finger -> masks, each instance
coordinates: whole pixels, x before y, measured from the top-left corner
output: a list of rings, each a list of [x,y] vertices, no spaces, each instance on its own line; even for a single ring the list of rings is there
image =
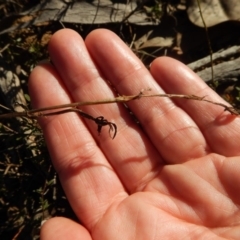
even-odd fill
[[[129,192],[133,192],[144,186],[144,184],[156,176],[161,159],[155,148],[134,121],[127,110],[123,106],[116,104],[107,104],[109,105],[88,106],[82,109],[94,117],[103,116],[109,121],[116,123],[118,131],[116,138],[112,140],[108,133],[108,129],[104,129],[100,136],[96,130],[96,126],[86,121],[92,134],[95,138],[97,142],[124,185]],[[55,34],[52,38],[49,44],[49,49],[52,60],[54,63],[74,101],[90,101],[109,98],[113,98],[114,95],[107,82],[103,79],[106,76],[100,74],[99,70],[90,56],[84,42],[76,32],[69,30],[63,30]],[[125,72],[125,63],[115,60],[114,65]],[[101,42],[102,47],[107,48],[108,42]],[[115,48],[108,48],[107,51],[114,53]],[[108,72],[114,70],[105,65]],[[110,41],[116,41],[116,36]],[[100,176],[92,176],[97,179]],[[103,34],[100,31],[99,35]]]
[[[137,117],[146,132],[160,153],[167,162],[176,163],[182,162],[193,158],[205,156],[207,149],[207,144],[200,130],[188,114],[174,104],[171,99],[165,98],[145,98],[130,102],[127,104]],[[111,32],[106,30],[101,35],[97,29],[89,35],[86,40],[86,44],[90,52],[92,57],[105,77],[112,83],[120,94],[127,95],[136,94],[142,89],[151,87],[152,91],[149,93],[162,93],[164,92],[149,73],[149,72],[139,60],[125,44]],[[121,63],[121,68],[117,67],[117,63]],[[107,49],[114,49],[114,55],[113,53]]]
[[[237,157],[231,157],[227,159],[223,163],[223,164],[219,170],[218,174],[220,182],[226,191],[227,192],[227,196],[231,199],[232,202],[238,206],[239,206],[240,202],[240,196],[239,192],[240,180],[239,174],[240,168],[240,158],[239,156]]]
[[[43,117],[39,119],[47,142],[48,148],[52,158],[53,163],[59,175],[63,188],[74,211],[78,217],[85,225],[89,230],[102,217],[109,205],[112,198],[121,199],[127,196],[123,187],[117,176],[103,154],[100,150],[80,117],[75,113],[70,113],[48,117]],[[63,83],[53,67],[47,65],[43,65],[35,68],[32,73],[29,80],[29,87],[33,104],[37,108],[62,104],[69,103],[71,99]]]
[[[84,227],[77,223],[69,219],[64,218],[60,217],[56,217],[49,220],[42,225],[40,236],[41,240],[50,240],[54,239],[63,240],[67,239],[76,240],[80,239],[83,240],[92,240],[92,239],[88,231]]]
[[[189,114],[201,130],[209,145],[212,151],[227,156],[234,156],[240,154],[239,142],[240,138],[239,130],[240,126],[240,117],[232,116],[229,112],[225,112],[222,107],[209,104],[210,103],[192,101],[188,100],[176,99],[175,102]],[[222,98],[206,85],[199,77],[183,64],[176,64],[176,60],[168,58],[160,58],[153,62],[151,68],[151,72],[159,84],[163,87],[166,92],[171,93],[192,94],[200,96],[206,96],[206,99],[210,99],[210,100],[228,105]],[[177,67],[169,69],[169,67],[174,65]]]

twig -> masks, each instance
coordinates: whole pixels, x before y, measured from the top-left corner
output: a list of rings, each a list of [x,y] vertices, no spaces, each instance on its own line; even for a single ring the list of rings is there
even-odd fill
[[[208,44],[210,54],[211,68],[212,81],[215,86],[216,86],[216,84],[214,80],[214,76],[213,61],[213,53],[210,40],[209,37],[208,29],[206,25],[205,20],[204,20],[202,12],[201,7],[199,0],[197,0],[197,2],[199,10],[200,16],[202,20],[204,27],[206,35],[206,37]]]
[[[224,108],[224,111],[228,111],[233,115],[240,116],[240,111],[231,106],[228,106],[222,103],[216,102],[208,99],[207,100],[205,96],[201,97],[195,95],[173,94],[144,94],[144,89],[138,93],[139,94],[126,96],[126,95],[119,96],[115,98],[92,101],[85,101],[59,105],[42,108],[35,109],[21,112],[13,112],[5,114],[0,115],[0,119],[8,118],[23,117],[32,118],[36,118],[55,115],[67,113],[72,112],[76,112],[82,117],[89,119],[93,121],[97,124],[97,131],[100,133],[103,126],[109,126],[109,134],[112,130],[114,132],[112,138],[116,137],[117,130],[117,126],[113,123],[108,121],[102,116],[96,117],[96,118],[88,114],[77,108],[81,106],[94,105],[116,103],[124,103],[142,98],[158,97],[179,98],[207,102]]]
[[[6,44],[1,50],[0,48],[0,53],[3,53],[10,45],[11,44]]]

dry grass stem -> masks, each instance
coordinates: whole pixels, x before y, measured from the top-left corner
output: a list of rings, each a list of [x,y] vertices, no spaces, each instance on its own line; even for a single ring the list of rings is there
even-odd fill
[[[134,95],[122,95],[111,99],[107,99],[92,101],[85,101],[59,105],[42,108],[35,109],[21,112],[13,112],[5,114],[0,115],[0,119],[9,118],[21,117],[32,118],[36,118],[49,116],[67,113],[74,112],[78,113],[81,117],[89,119],[93,121],[97,124],[98,129],[96,130],[100,133],[103,126],[109,126],[109,134],[112,130],[114,132],[112,138],[116,136],[117,131],[117,127],[114,123],[107,121],[102,115],[96,118],[77,108],[81,106],[94,105],[106,104],[115,103],[124,103],[135,100],[143,98],[157,97],[180,98],[205,102],[223,107],[224,111],[228,111],[233,115],[240,116],[240,111],[231,106],[226,105],[222,103],[217,102],[207,99],[206,96],[201,97],[195,95],[173,94],[144,94],[145,90],[141,90],[138,94]],[[146,89],[149,90],[151,89]]]

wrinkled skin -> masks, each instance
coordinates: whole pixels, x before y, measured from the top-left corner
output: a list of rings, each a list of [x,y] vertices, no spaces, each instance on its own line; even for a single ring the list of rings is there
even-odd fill
[[[82,107],[81,109],[95,117],[102,116],[117,125],[118,131],[114,141],[109,135],[108,126],[103,127],[99,136],[95,122],[83,119],[76,113],[69,113],[39,119],[53,162],[69,201],[81,224],[65,218],[54,218],[47,221],[41,229],[41,239],[128,240],[185,239],[240,239],[240,146],[240,118],[232,115],[219,106],[192,100],[161,98],[155,97],[136,100],[126,103],[142,125],[137,125],[127,109],[121,104],[108,104]],[[112,32],[101,29],[91,32],[84,42],[75,31],[64,29],[54,34],[49,43],[49,52],[54,65],[45,63],[36,67],[30,76],[29,87],[34,107],[37,108],[79,101],[91,101],[115,97],[109,83],[122,95],[138,94],[142,89],[151,88],[151,93],[177,93],[204,96],[217,102],[226,103],[189,69],[178,61],[165,57],[158,58],[151,64],[150,73],[141,62],[121,40]]]

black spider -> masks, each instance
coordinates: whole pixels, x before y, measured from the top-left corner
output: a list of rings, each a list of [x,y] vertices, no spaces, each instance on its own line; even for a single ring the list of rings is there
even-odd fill
[[[108,121],[102,116],[97,117],[95,118],[92,116],[86,113],[79,109],[75,108],[69,108],[71,109],[67,109],[53,112],[47,113],[45,113],[41,116],[48,116],[53,115],[66,113],[71,112],[76,112],[82,117],[89,119],[93,121],[97,124],[97,130],[100,135],[103,126],[109,126],[109,135],[114,139],[117,133],[117,128],[116,124],[113,123]],[[114,131],[113,135],[112,137],[110,131]]]

